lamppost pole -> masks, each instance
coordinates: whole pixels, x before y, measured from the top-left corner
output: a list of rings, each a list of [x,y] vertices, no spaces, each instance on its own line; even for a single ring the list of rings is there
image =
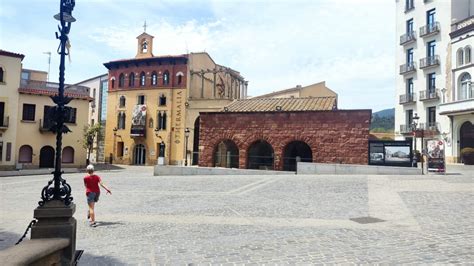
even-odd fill
[[[47,186],[43,188],[41,197],[42,201],[38,202],[41,207],[48,201],[53,200],[62,200],[67,207],[71,203],[73,199],[71,196],[71,188],[62,177],[61,164],[62,138],[62,134],[70,132],[69,128],[64,123],[71,111],[71,108],[66,106],[72,99],[72,98],[64,96],[64,88],[65,56],[69,54],[69,51],[66,51],[69,41],[68,40],[68,35],[70,31],[72,22],[76,21],[72,14],[75,4],[75,0],[60,0],[60,13],[54,16],[55,19],[59,20],[60,24],[58,27],[60,35],[56,32],[56,38],[60,40],[60,44],[58,48],[58,52],[60,55],[59,78],[59,83],[58,94],[51,97],[53,101],[56,105],[48,115],[53,124],[49,131],[56,133],[56,149],[54,177],[53,180],[49,181]],[[53,188],[48,187],[53,183],[54,182]]]
[[[412,118],[412,129],[414,134],[415,144],[415,148],[416,146],[416,142],[417,132],[420,131],[421,133],[421,151],[420,156],[422,172],[422,175],[424,175],[423,152],[423,143],[424,131],[422,127],[419,131],[417,127],[418,125],[418,121],[420,118],[417,114],[416,112],[415,114]]]
[[[188,164],[188,159],[187,161],[188,153],[188,141],[190,133],[190,132],[189,128],[186,128],[185,131],[185,166],[189,165]]]

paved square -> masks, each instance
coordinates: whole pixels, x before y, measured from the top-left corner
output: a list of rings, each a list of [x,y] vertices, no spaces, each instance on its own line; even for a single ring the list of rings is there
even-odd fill
[[[109,265],[132,264],[148,265],[163,264],[242,264],[379,263],[474,263],[474,177],[470,175],[378,176],[202,176],[153,177],[151,167],[127,167],[123,170],[97,172],[113,191],[113,195],[102,195],[97,207],[98,228],[87,227],[86,205],[82,180],[83,174],[66,174],[65,177],[72,186],[77,210],[75,216],[78,221],[77,248],[85,250],[79,265]],[[32,216],[40,196],[41,189],[52,176],[0,177],[0,250],[12,246],[24,231]]]

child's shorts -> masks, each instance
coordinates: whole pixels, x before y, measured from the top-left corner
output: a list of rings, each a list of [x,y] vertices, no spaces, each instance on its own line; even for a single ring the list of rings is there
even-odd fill
[[[93,202],[98,202],[100,194],[101,193],[89,192],[87,195],[87,201],[88,203]]]

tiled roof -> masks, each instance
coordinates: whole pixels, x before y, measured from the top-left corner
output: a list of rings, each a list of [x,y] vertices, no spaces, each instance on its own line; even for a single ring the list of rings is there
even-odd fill
[[[56,95],[59,93],[56,91],[38,89],[24,88],[20,88],[18,89],[19,93],[36,95],[51,96]],[[75,93],[71,93],[67,92],[67,88],[64,93],[64,96],[70,97],[75,99],[79,99],[91,101],[93,100],[93,98],[89,96]]]
[[[19,59],[23,60],[25,56],[22,54],[15,53],[0,49],[0,55],[2,55],[7,56],[21,58]]]
[[[337,109],[336,97],[309,97],[305,98],[261,98],[240,100],[236,100],[221,110],[223,112],[253,112],[294,111],[310,111],[333,110]]]

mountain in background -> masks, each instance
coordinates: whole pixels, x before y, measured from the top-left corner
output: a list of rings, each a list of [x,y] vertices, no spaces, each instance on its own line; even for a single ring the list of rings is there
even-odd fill
[[[372,118],[370,130],[371,132],[380,133],[384,133],[393,132],[394,130],[394,120],[395,108],[390,108],[392,109],[386,109],[373,113]]]

